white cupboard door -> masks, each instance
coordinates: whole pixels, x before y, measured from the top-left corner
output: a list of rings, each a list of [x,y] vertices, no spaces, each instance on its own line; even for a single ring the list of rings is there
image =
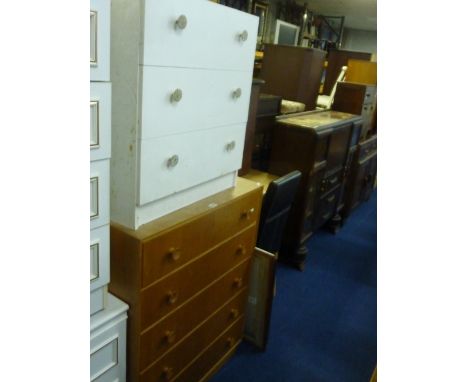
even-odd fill
[[[90,82],[90,159],[93,161],[110,158],[111,154],[111,84],[102,82]]]
[[[91,81],[110,81],[110,9],[111,0],[90,0],[90,77]]]
[[[110,275],[109,252],[110,248],[109,243],[109,225],[105,225],[94,229],[90,233],[90,285],[91,291],[108,284],[110,280]]]
[[[148,140],[141,141],[141,148],[139,190],[139,205],[145,204],[235,171],[241,167],[245,134],[245,124],[238,124],[229,126]]]
[[[109,160],[101,160],[97,161],[91,162],[90,167],[90,218],[91,222],[90,223],[91,229],[93,229],[109,223],[109,194],[110,190],[109,181]]]
[[[252,81],[250,73],[242,72],[156,67],[144,67],[142,82],[141,140],[205,129],[247,122]]]
[[[145,0],[144,38],[144,53],[143,64],[148,65],[241,70],[252,73],[257,39],[258,17],[250,14],[204,0]]]

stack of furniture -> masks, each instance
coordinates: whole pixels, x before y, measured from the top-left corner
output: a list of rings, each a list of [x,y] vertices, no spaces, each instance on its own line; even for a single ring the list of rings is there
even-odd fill
[[[348,170],[351,165],[361,132],[362,118],[351,114],[334,111],[315,111],[277,117],[277,123],[274,130],[269,169],[269,173],[281,176],[298,169],[303,175],[289,217],[279,255],[281,259],[291,263],[303,270],[307,254],[306,242],[317,229],[328,223],[333,230],[338,229],[341,223],[341,218],[340,214],[344,206],[342,198],[347,179]]]
[[[262,66],[259,77],[267,82],[261,90],[266,93],[281,96],[284,100],[296,101],[305,104],[305,110],[314,110],[316,106],[316,102],[319,91],[326,51],[292,46],[266,44],[264,50],[264,54]]]
[[[128,381],[206,381],[234,352],[242,337],[251,257],[256,241],[263,188],[248,180],[239,178],[237,186],[214,195],[144,225],[137,230],[132,230],[116,224],[111,225],[111,292],[128,302],[130,306],[129,319]]]
[[[109,166],[111,150],[111,87],[109,72],[110,34],[110,0],[91,0],[90,7],[90,39],[91,43],[90,58],[90,160],[90,301],[90,346],[90,377],[92,381],[125,381],[126,333],[127,305],[113,296],[107,293],[110,271],[109,258]]]
[[[235,185],[237,172],[241,165],[250,98],[258,21],[258,17],[205,0],[156,0],[138,1],[114,0],[112,8],[112,58],[111,75],[113,86],[113,124],[111,172],[111,220],[133,229],[191,203]]]

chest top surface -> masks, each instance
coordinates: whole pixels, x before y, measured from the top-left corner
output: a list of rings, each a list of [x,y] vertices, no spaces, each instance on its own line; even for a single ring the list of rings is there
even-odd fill
[[[317,129],[333,127],[345,122],[353,122],[359,118],[358,116],[352,114],[330,110],[326,111],[315,111],[295,114],[290,116],[281,117],[276,120],[280,124],[290,125],[306,129]]]

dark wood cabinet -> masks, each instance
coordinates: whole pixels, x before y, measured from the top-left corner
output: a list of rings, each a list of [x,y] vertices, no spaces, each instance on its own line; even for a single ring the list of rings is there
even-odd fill
[[[375,135],[359,143],[350,170],[344,195],[344,206],[342,216],[343,218],[347,218],[356,207],[361,203],[368,200],[374,188],[377,172],[377,136]]]
[[[337,86],[332,109],[353,114],[361,115],[363,120],[362,135],[363,139],[372,133],[374,118],[376,118],[376,86],[367,84],[346,82],[339,82]]]
[[[284,99],[304,103],[306,106],[306,110],[314,110],[316,106],[316,101],[319,91],[326,53],[324,50],[281,45],[266,44],[264,50],[264,54],[262,66],[259,77],[266,81],[263,92],[280,96]]]
[[[354,157],[361,132],[362,118],[351,114],[334,111],[315,111],[277,117],[273,137],[269,169],[269,173],[281,176],[295,170],[301,171],[302,179],[292,207],[285,232],[280,254],[281,259],[292,263],[302,269],[307,255],[306,242],[317,229],[327,224],[333,229],[337,229],[341,223],[340,214],[344,206],[343,197],[343,192],[349,169]]]
[[[323,94],[329,95],[334,85],[341,70],[342,66],[348,65],[348,59],[370,60],[372,55],[371,53],[353,51],[341,50],[330,50],[327,57],[327,61],[326,74],[323,91]]]

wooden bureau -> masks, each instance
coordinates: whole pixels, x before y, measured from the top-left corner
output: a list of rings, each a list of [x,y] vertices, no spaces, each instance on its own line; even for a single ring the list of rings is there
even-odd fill
[[[361,83],[343,82],[338,82],[333,104],[331,109],[335,110],[358,115],[361,115],[363,119],[363,124],[361,133],[361,137],[364,138],[373,131],[372,125],[374,120],[374,116],[376,112],[376,86]]]
[[[246,179],[238,178],[236,187],[218,193],[144,225],[137,230],[132,230],[117,224],[111,223],[111,280],[109,290],[129,304],[127,381],[194,381],[205,380],[215,372],[234,351],[242,338],[250,261],[256,241],[263,188]]]
[[[347,175],[355,153],[361,130],[362,118],[351,114],[333,111],[313,111],[277,117],[274,131],[269,173],[281,176],[295,170],[301,171],[302,177],[288,220],[282,245],[279,254],[281,259],[292,263],[299,268],[303,269],[307,254],[306,242],[316,230],[327,223],[335,230],[341,225],[341,218],[340,214],[344,206],[342,199],[343,191],[347,181]]]

